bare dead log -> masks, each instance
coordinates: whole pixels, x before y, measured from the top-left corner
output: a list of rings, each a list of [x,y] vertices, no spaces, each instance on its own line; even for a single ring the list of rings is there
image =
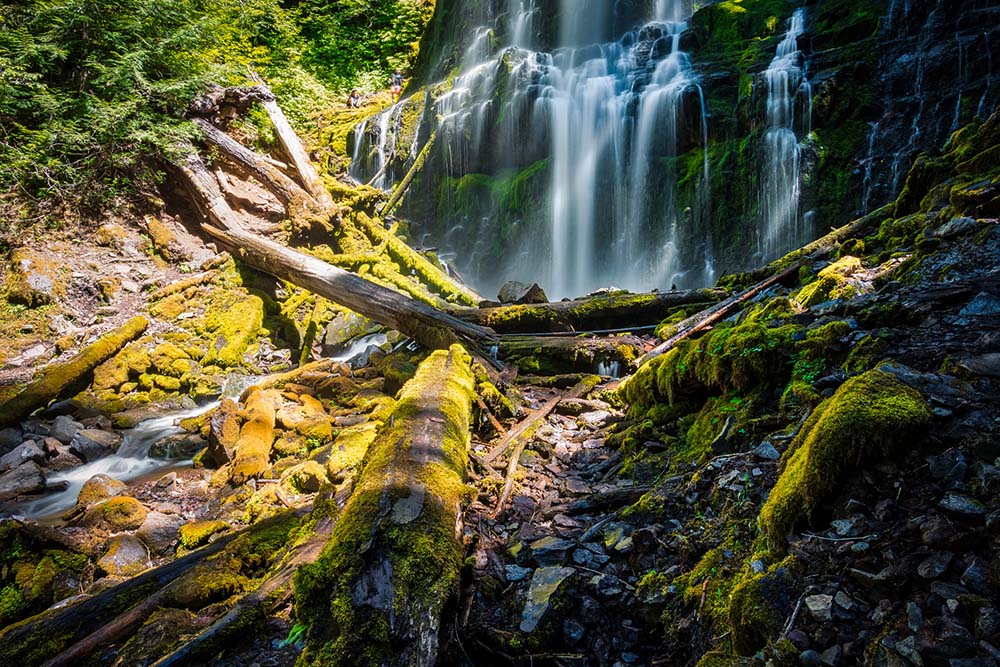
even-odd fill
[[[279,199],[288,209],[299,208],[306,205],[320,206],[313,197],[279,169],[266,161],[261,156],[247,148],[203,118],[195,118],[191,121],[198,127],[207,142],[216,148],[222,157],[244,175],[253,177]]]
[[[262,101],[262,106],[268,114],[277,136],[285,152],[290,159],[305,189],[319,205],[324,210],[332,210],[335,205],[322,179],[315,169],[299,138],[291,126],[276,100]],[[253,73],[252,78],[264,85],[262,81],[257,75]]]
[[[212,269],[198,274],[194,276],[167,285],[153,292],[149,296],[149,301],[157,301],[171,295],[185,290],[191,287],[202,285],[210,282],[218,276],[219,270]]]
[[[129,343],[145,331],[149,323],[143,316],[136,316],[111,332],[100,336],[98,340],[85,347],[68,361],[54,363],[44,368],[32,382],[15,396],[0,406],[0,427],[14,424],[31,414],[35,410],[46,405],[86,380],[90,373],[99,365],[116,354]]]
[[[726,317],[739,306],[762,292],[771,286],[797,273],[801,265],[797,262],[739,294],[719,303],[711,308],[696,314],[680,323],[677,329],[677,333],[664,342],[640,357],[634,362],[634,366],[638,367],[650,360],[665,353],[693,334]]]
[[[494,339],[493,331],[465,322],[413,299],[310,256],[249,232],[241,226],[239,219],[229,206],[211,173],[197,155],[191,155],[174,165],[210,223],[204,226],[205,231],[251,266],[304,288],[388,327],[400,331],[432,349],[446,347],[462,337],[475,341],[485,341]]]
[[[579,398],[596,386],[599,378],[591,377],[580,382],[567,392],[549,399],[544,405],[509,431],[507,435],[483,458],[485,463],[489,463],[496,458],[513,444],[514,448],[508,463],[504,485],[491,514],[491,518],[497,517],[503,509],[513,489],[514,476],[517,469],[520,457],[526,445],[535,431],[562,400],[573,398]]]
[[[723,289],[705,288],[691,290],[637,294],[623,292],[604,294],[575,300],[538,304],[504,306],[488,308],[458,310],[454,314],[462,319],[490,327],[499,333],[531,333],[626,328],[659,323],[678,308],[718,302],[729,294]]]
[[[309,626],[306,648],[298,662],[302,665],[354,664],[362,654],[373,664],[436,665],[442,610],[458,594],[463,550],[458,538],[465,476],[474,381],[469,355],[457,345],[435,352],[419,366],[416,376],[405,385],[388,425],[370,445],[353,494],[335,526],[328,547],[314,564],[301,568],[296,579],[297,617]]]

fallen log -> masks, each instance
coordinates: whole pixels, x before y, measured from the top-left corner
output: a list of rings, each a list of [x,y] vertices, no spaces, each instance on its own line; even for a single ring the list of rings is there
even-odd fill
[[[0,427],[18,423],[37,409],[42,407],[83,383],[87,382],[88,375],[99,365],[116,354],[130,342],[147,330],[148,322],[145,317],[136,316],[118,328],[99,337],[98,340],[85,347],[72,358],[65,362],[54,363],[44,368],[32,382],[12,398],[0,406]]]
[[[258,181],[284,204],[287,209],[300,208],[306,205],[319,206],[316,200],[307,192],[279,169],[217,128],[205,119],[195,118],[191,120],[202,133],[206,141],[214,147],[222,157],[244,176],[250,176]]]
[[[386,427],[370,445],[354,491],[333,531],[328,547],[314,564],[302,567],[296,577],[296,617],[308,626],[305,646],[299,665],[380,664],[432,666],[436,664],[442,610],[458,594],[463,551],[458,538],[465,478],[474,381],[468,353],[458,345],[432,353],[402,390],[400,399]]]
[[[211,269],[191,277],[171,283],[151,293],[148,300],[151,302],[160,300],[168,296],[184,291],[190,287],[199,286],[210,282],[216,278],[219,274],[219,270]]]
[[[599,381],[596,375],[581,381],[566,393],[551,398],[530,416],[508,432],[506,436],[483,459],[488,464],[513,444],[514,448],[508,463],[504,485],[491,514],[491,518],[497,517],[503,509],[513,489],[514,477],[521,456],[527,443],[537,428],[562,400],[579,398],[594,388]]]
[[[434,349],[447,347],[462,337],[478,342],[493,340],[493,332],[483,327],[465,322],[425,304],[310,256],[245,230],[229,206],[216,181],[200,158],[195,153],[173,164],[211,224],[202,226],[206,232],[227,247],[250,266],[295,284],[379,323],[408,335],[427,347]]]
[[[616,375],[615,369],[624,373],[631,361],[643,351],[644,345],[642,340],[634,336],[583,337],[582,336],[508,336],[501,339],[499,347],[499,358],[527,373],[560,374],[579,372]]]
[[[635,360],[633,366],[637,368],[652,359],[665,353],[687,338],[729,315],[737,307],[756,296],[771,286],[797,273],[802,264],[794,263],[763,281],[739,294],[729,298],[704,311],[696,314],[677,325],[677,332],[667,340]]]
[[[307,540],[295,546],[276,572],[268,577],[263,584],[241,599],[227,612],[202,631],[165,656],[155,662],[151,667],[180,667],[193,664],[199,659],[205,659],[211,653],[216,652],[219,646],[231,639],[234,632],[245,625],[247,617],[258,615],[262,607],[274,608],[277,601],[285,600],[291,591],[294,575],[300,566],[314,562],[325,546],[335,524],[334,519],[324,518],[316,526]]]
[[[270,453],[275,439],[275,394],[270,390],[263,390],[258,387],[254,387],[249,390],[244,409],[245,421],[241,427],[233,459],[229,469],[229,481],[234,486],[238,486],[250,479],[263,477],[269,470]]]
[[[454,311],[457,317],[489,327],[500,333],[531,333],[596,330],[636,327],[659,323],[678,308],[718,302],[729,294],[724,289],[706,288],[691,290],[641,294],[622,292],[609,293],[575,300],[538,304],[514,305]]]
[[[415,176],[422,168],[431,152],[436,140],[436,129],[430,136],[415,159],[413,164],[403,179],[393,192],[390,199],[382,209],[380,213],[384,216],[390,215],[396,208],[412,182]]]
[[[299,138],[292,127],[275,99],[260,102],[268,115],[274,128],[275,133],[284,151],[291,161],[305,189],[323,210],[331,210],[335,207],[333,201],[322,179],[315,169]],[[269,92],[266,86],[257,74],[252,74],[251,78],[259,83]]]

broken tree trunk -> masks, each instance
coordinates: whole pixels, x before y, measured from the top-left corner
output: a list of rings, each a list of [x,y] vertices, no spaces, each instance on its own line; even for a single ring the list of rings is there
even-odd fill
[[[723,289],[706,288],[662,293],[632,294],[625,292],[604,294],[570,301],[461,310],[455,312],[456,317],[492,328],[499,333],[532,333],[615,329],[657,324],[678,308],[718,302],[729,294]]]
[[[704,311],[700,312],[678,324],[676,333],[667,340],[637,359],[633,364],[637,368],[650,360],[665,353],[682,341],[728,315],[738,306],[756,296],[774,284],[779,282],[798,272],[801,264],[795,263],[754,286],[735,296],[729,298]]]
[[[635,336],[622,335],[603,337],[563,336],[506,336],[501,339],[499,347],[499,358],[527,373],[535,373],[552,375],[579,372],[615,375],[626,370],[629,363],[645,349],[643,340]]]
[[[220,155],[243,175],[253,177],[278,198],[288,211],[306,206],[318,207],[319,205],[313,197],[279,169],[266,161],[253,151],[248,149],[206,120],[199,118],[195,118],[191,121],[200,129],[207,142],[217,149]]]
[[[411,166],[404,178],[393,192],[390,199],[380,212],[385,216],[392,214],[412,182],[417,172],[422,168],[428,157],[436,141],[436,129],[430,136]]]
[[[262,101],[262,105],[268,114],[277,136],[285,152],[292,162],[299,177],[306,190],[324,210],[332,210],[334,206],[332,199],[322,179],[315,169],[299,138],[292,128],[276,100]],[[255,73],[252,78],[266,86]]]
[[[458,594],[463,552],[459,536],[474,383],[469,354],[457,345],[435,352],[419,366],[416,376],[405,385],[388,425],[370,445],[354,491],[334,529],[327,549],[314,564],[301,568],[296,578],[297,617],[309,626],[306,648],[300,660],[300,665],[358,664],[365,655],[364,663],[431,667],[436,664],[442,610]]]
[[[144,332],[149,323],[143,316],[136,316],[112,332],[100,336],[98,340],[85,347],[71,359],[65,362],[50,364],[29,385],[0,407],[0,427],[18,423],[37,409],[44,406],[71,390],[83,381],[99,365],[116,354],[130,342]]]
[[[579,398],[594,388],[599,380],[595,377],[590,377],[581,381],[568,391],[550,399],[531,415],[512,429],[489,454],[483,457],[484,462],[488,464],[513,444],[514,449],[508,462],[504,485],[491,514],[491,518],[497,517],[503,509],[513,489],[514,477],[520,457],[534,432],[563,399]]]
[[[432,349],[447,347],[461,336],[476,341],[485,341],[494,339],[493,331],[465,322],[427,305],[310,256],[245,230],[228,204],[215,179],[199,157],[193,154],[174,165],[211,224],[204,226],[205,231],[230,249],[245,262],[257,269],[283,279],[348,308],[372,320],[403,333]]]

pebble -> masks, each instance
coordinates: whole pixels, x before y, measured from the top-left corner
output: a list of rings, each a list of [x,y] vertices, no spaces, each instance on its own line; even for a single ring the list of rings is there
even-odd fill
[[[829,622],[832,618],[833,596],[824,594],[820,594],[805,597],[805,603],[810,612],[815,619],[820,622]]]
[[[907,603],[906,611],[907,613],[907,625],[912,632],[919,632],[923,627],[925,623],[923,612],[917,603],[911,601]]]
[[[511,582],[516,582],[521,581],[528,577],[532,573],[532,569],[511,564],[505,566],[505,571],[506,579]]]
[[[953,558],[953,554],[949,552],[939,552],[933,554],[921,562],[918,566],[917,571],[918,575],[925,579],[936,579],[945,573]]]
[[[967,496],[953,492],[948,492],[938,504],[940,508],[960,516],[972,518],[985,516],[986,512],[986,508],[982,503]]]
[[[575,546],[573,541],[557,538],[552,536],[548,536],[532,542],[529,547],[533,559],[540,565],[554,565],[564,563],[567,552]]]
[[[823,664],[823,658],[821,654],[814,650],[809,649],[801,652],[799,656],[799,662],[802,667],[821,667]]]
[[[528,594],[528,598],[522,613],[522,620],[519,627],[522,632],[530,633],[534,631],[549,608],[549,601],[564,581],[576,571],[572,567],[541,567],[534,572]]]
[[[974,558],[972,563],[967,567],[961,576],[960,580],[962,584],[974,592],[986,596],[991,596],[994,592],[990,582],[990,575],[989,566],[982,560],[978,558]]]
[[[771,461],[780,459],[781,455],[779,451],[775,448],[773,444],[768,441],[763,441],[757,447],[752,450],[752,454],[759,459]]]

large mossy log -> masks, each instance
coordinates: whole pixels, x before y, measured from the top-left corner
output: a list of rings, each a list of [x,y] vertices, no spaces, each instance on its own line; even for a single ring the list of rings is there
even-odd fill
[[[534,333],[626,328],[657,324],[679,308],[697,305],[705,307],[726,297],[728,293],[721,289],[705,288],[691,290],[638,294],[615,292],[574,300],[548,303],[459,310],[455,313],[457,317],[489,327],[500,333]]]
[[[388,425],[370,446],[353,494],[334,528],[330,543],[315,564],[301,568],[296,578],[297,615],[309,628],[301,665],[401,665],[430,667],[436,663],[442,610],[458,592],[463,550],[458,537],[468,453],[471,406],[475,382],[468,353],[458,345],[434,353],[419,366],[416,376],[405,385]]]
[[[643,339],[629,335],[598,337],[568,336],[508,336],[501,339],[499,347],[499,358],[528,374],[553,375],[573,373],[595,373],[603,375],[615,375],[626,370],[631,362],[643,352]]]
[[[16,424],[37,409],[44,406],[76,387],[88,377],[97,366],[115,355],[130,342],[144,332],[148,326],[147,318],[137,315],[115,330],[100,337],[94,342],[84,348],[68,361],[49,365],[29,385],[0,407],[0,426]]]
[[[229,206],[214,177],[197,154],[192,154],[175,164],[186,185],[210,223],[203,228],[250,266],[292,283],[350,309],[372,320],[403,333],[432,349],[444,348],[464,337],[476,341],[493,339],[493,332],[481,326],[469,323],[318,259],[248,231],[241,226],[239,219]]]

